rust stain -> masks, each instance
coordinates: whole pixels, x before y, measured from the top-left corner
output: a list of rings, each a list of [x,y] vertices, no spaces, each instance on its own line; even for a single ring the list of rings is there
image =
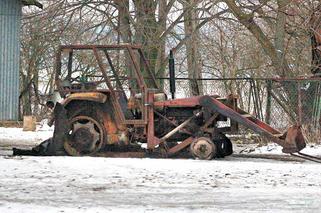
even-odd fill
[[[106,101],[107,97],[106,95],[99,92],[83,92],[79,93],[74,93],[69,95],[62,103],[64,106],[68,105],[71,101],[76,100],[83,100],[92,101],[96,102],[103,103]]]

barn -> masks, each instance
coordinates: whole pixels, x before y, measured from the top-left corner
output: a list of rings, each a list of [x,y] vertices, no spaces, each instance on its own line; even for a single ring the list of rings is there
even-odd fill
[[[22,7],[34,5],[38,7],[42,8],[42,4],[37,1],[33,0],[0,0],[0,121],[14,121],[18,119],[19,99],[19,77],[20,43],[20,28],[22,12]]]

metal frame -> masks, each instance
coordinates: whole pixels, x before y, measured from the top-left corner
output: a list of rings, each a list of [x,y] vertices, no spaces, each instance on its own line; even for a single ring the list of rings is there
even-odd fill
[[[134,76],[140,89],[142,93],[143,103],[147,103],[147,87],[145,83],[138,64],[134,55],[134,50],[138,51],[139,55],[142,59],[150,78],[154,80],[153,81],[155,89],[159,89],[157,83],[149,68],[147,60],[144,57],[140,47],[140,46],[126,44],[122,45],[68,45],[60,46],[58,53],[56,57],[56,77],[55,79],[58,90],[62,88],[60,84],[59,77],[61,74],[61,54],[66,51],[69,52],[68,67],[68,75],[71,75],[73,51],[78,50],[92,50],[95,57],[106,84],[109,90],[111,97],[113,106],[116,112],[116,115],[119,120],[121,124],[128,125],[137,125],[139,126],[148,124],[147,111],[147,105],[142,105],[141,109],[142,111],[142,120],[126,119],[123,112],[121,110],[120,104],[116,96],[116,94],[111,82],[111,80],[108,76],[105,65],[101,56],[100,53],[102,51],[107,59],[116,80],[116,82],[121,89],[124,94],[124,91],[121,86],[117,73],[112,63],[109,55],[107,50],[125,50],[129,55],[133,65]]]

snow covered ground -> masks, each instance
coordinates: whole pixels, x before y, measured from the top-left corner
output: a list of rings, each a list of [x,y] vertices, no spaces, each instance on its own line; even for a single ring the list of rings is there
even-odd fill
[[[25,212],[137,212],[290,212],[321,212],[321,165],[311,162],[289,162],[270,160],[239,158],[231,156],[224,159],[205,161],[182,159],[133,159],[77,157],[22,157],[0,156],[0,212],[10,213]],[[52,129],[43,126],[36,132],[24,132],[20,129],[14,128],[0,128],[0,155],[6,154],[11,146],[26,147],[31,147],[52,135]],[[247,149],[243,147],[237,147],[245,153],[264,154],[268,153],[279,154],[281,150],[273,144],[264,147]],[[307,148],[307,153],[321,153],[319,146]]]
[[[0,212],[125,212],[212,212],[216,211],[225,212],[321,212],[321,206],[321,170],[319,164],[311,163],[299,163],[262,160],[248,160],[229,157],[222,160],[204,161],[190,160],[152,159],[130,159],[77,157],[0,157]]]
[[[267,154],[280,155],[284,155],[284,153],[282,151],[282,147],[274,143],[270,143],[270,144],[264,146],[260,146],[256,144],[248,145],[240,145],[239,153],[256,154]],[[307,144],[306,149],[305,147],[302,151],[302,153],[304,153],[317,156],[321,156],[321,145],[309,144]]]
[[[36,145],[49,138],[52,137],[53,133],[54,127],[50,127],[47,125],[45,120],[39,125],[37,125],[37,130],[34,132],[29,131],[25,131],[24,132],[22,128],[8,128],[0,127],[0,146],[2,149],[6,149],[6,146],[9,150],[10,149],[14,146],[21,147],[19,148],[30,147]]]

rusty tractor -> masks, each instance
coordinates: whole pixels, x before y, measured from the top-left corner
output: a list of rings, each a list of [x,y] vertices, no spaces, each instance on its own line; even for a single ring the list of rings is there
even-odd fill
[[[95,156],[137,157],[153,156],[166,157],[188,155],[198,159],[209,159],[222,157],[233,154],[231,141],[226,137],[227,133],[237,132],[240,124],[280,145],[285,153],[297,153],[305,147],[305,142],[299,126],[293,126],[287,132],[282,133],[239,108],[237,104],[237,98],[231,95],[225,99],[216,95],[197,96],[189,98],[175,99],[169,99],[161,89],[157,80],[149,69],[149,63],[145,58],[143,52],[139,46],[125,44],[123,45],[77,45],[61,46],[58,52],[56,60],[56,87],[63,101],[57,102],[49,101],[47,106],[54,107],[51,123],[55,123],[55,129],[53,138],[37,147],[32,151],[48,155]],[[84,53],[92,55],[84,58]],[[171,79],[171,88],[173,88],[173,79]],[[173,64],[168,67],[173,69]]]

